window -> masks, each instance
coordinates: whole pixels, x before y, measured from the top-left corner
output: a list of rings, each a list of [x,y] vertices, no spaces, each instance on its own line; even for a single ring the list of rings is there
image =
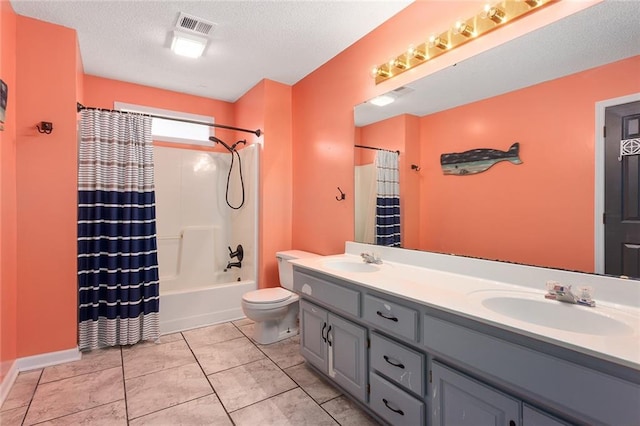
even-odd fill
[[[153,139],[157,141],[212,146],[213,144],[208,137],[214,135],[214,128],[204,125],[164,119],[154,117],[152,120],[152,133]],[[156,108],[124,103],[120,102],[114,102],[114,109],[122,111],[128,111],[196,121],[214,124],[214,118],[212,117]]]

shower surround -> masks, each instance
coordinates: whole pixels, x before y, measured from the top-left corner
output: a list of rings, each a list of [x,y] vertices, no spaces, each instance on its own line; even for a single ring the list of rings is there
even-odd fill
[[[240,150],[245,196],[245,204],[238,210],[230,209],[225,200],[231,154],[160,146],[154,148],[156,204],[159,270],[160,274],[160,332],[164,334],[243,317],[241,298],[244,293],[257,288],[257,211],[260,144],[254,144]],[[229,185],[229,200],[233,206],[239,205],[242,198],[238,159],[236,157]],[[241,268],[227,268],[228,263],[238,261],[229,257],[229,246],[234,250],[241,243],[245,251]]]

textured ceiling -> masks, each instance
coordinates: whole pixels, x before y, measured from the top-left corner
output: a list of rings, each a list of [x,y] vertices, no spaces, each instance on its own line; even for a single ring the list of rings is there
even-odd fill
[[[382,108],[366,103],[357,106],[355,110],[355,124],[360,126],[405,113],[422,116],[529,86],[640,54],[640,1],[621,1],[607,0],[551,24],[407,85],[411,89],[392,104]]]
[[[404,0],[370,1],[175,1],[124,0],[116,1],[99,0],[65,1],[10,0],[16,13],[68,27],[77,30],[85,73],[98,76],[233,102],[264,78],[291,85],[298,81],[408,5],[412,1]],[[170,32],[175,26],[180,11],[218,24],[211,35],[204,57],[192,59],[177,56],[170,51]]]

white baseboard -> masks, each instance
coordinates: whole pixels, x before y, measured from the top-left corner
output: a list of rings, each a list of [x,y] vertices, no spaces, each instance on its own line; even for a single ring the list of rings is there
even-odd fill
[[[77,348],[41,354],[27,357],[19,358],[16,362],[19,372],[42,368],[68,362],[77,361],[81,359],[81,352]]]
[[[17,361],[13,361],[12,364],[4,378],[0,384],[0,405],[1,407],[10,391],[12,386],[17,378],[18,372]]]

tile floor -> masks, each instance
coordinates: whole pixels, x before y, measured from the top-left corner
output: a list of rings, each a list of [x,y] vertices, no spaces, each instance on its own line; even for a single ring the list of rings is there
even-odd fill
[[[236,321],[162,336],[159,343],[143,343],[132,346],[96,350],[83,355],[82,360],[38,370],[20,373],[0,411],[0,422],[3,426],[18,425],[236,425],[377,425],[375,421],[308,367],[299,353],[299,335],[270,345],[260,345],[249,339],[254,325],[248,318]]]

